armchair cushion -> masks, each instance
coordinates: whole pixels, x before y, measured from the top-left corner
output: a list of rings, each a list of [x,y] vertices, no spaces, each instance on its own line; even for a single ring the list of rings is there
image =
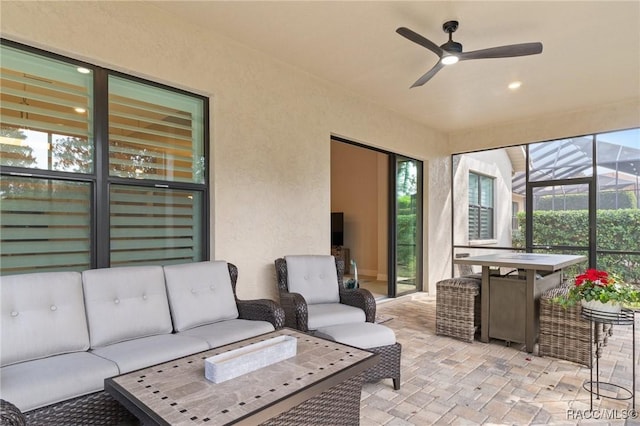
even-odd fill
[[[1,304],[1,323],[2,343],[0,347],[0,362],[3,367],[12,364],[77,351],[86,351],[89,347],[89,336],[85,318],[85,310],[82,289],[81,275],[77,272],[49,272],[7,276],[0,278]]]
[[[289,292],[297,293],[301,294],[309,305],[329,303],[340,303],[338,280],[335,259],[333,256],[317,255],[295,255],[285,257],[287,268],[287,280]]]
[[[311,330],[342,324],[357,323],[365,323],[365,312],[360,308],[338,303],[325,303],[321,304],[308,305],[308,329]]]
[[[172,325],[165,285],[162,266],[135,266],[87,270],[82,272],[85,302],[91,347],[103,346],[140,337],[171,333]]]
[[[208,261],[193,263],[165,266],[164,271],[171,312],[175,331],[183,331],[195,327],[220,321],[238,318],[239,315],[233,291],[227,261]]]

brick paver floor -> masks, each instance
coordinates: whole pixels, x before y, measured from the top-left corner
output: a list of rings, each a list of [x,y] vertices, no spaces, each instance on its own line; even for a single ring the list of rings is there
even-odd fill
[[[361,404],[361,425],[474,425],[570,425],[581,424],[604,425],[640,425],[640,418],[628,419],[632,406],[631,400],[594,399],[594,412],[589,411],[590,395],[581,385],[590,378],[590,370],[582,365],[549,357],[541,357],[525,352],[518,343],[508,347],[501,341],[468,343],[435,334],[435,297],[419,293],[394,300],[380,302],[377,309],[380,316],[393,318],[383,324],[395,330],[398,341],[403,345],[401,390],[394,392],[390,378],[363,386]],[[631,346],[632,326],[614,326],[614,331],[600,361],[601,379],[631,389],[632,381]],[[640,372],[639,353],[640,349],[640,314],[636,314],[636,377]],[[640,403],[640,392],[636,392],[636,409]]]

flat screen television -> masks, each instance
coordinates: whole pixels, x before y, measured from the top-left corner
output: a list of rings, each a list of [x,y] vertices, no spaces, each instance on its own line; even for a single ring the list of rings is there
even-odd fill
[[[344,216],[343,212],[331,212],[331,242],[332,246],[342,246],[344,243]]]

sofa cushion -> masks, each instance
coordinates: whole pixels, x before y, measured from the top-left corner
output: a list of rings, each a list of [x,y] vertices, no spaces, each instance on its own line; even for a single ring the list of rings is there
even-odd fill
[[[171,333],[172,326],[165,286],[162,266],[137,266],[87,270],[82,273],[84,293],[91,347],[103,346],[131,339],[161,334]]]
[[[104,385],[104,379],[119,374],[117,366],[112,362],[86,352],[76,352],[5,366],[0,369],[0,393],[4,399],[13,403],[23,412],[42,407],[76,397],[102,390]]]
[[[0,319],[2,342],[0,346],[0,364],[4,366],[15,363],[76,351],[86,351],[89,346],[89,338],[85,315],[81,277],[79,272],[49,272],[7,276],[0,277],[1,309]]]
[[[307,304],[326,303],[335,303],[339,302],[339,291],[336,264],[334,256],[322,255],[296,255],[292,256],[285,256],[285,260],[287,265],[287,282],[289,291],[301,294],[305,299]]]
[[[174,328],[177,332],[202,325],[230,319],[238,318],[238,312],[230,278],[227,262],[223,261],[211,261],[165,266],[164,271],[167,290]]]
[[[90,352],[111,361],[118,365],[121,374],[147,367],[210,349],[209,345],[202,339],[186,336],[181,336],[173,334],[165,334],[135,339],[122,342],[102,347],[93,348]]]
[[[270,323],[265,321],[261,321],[238,319],[234,319],[192,328],[178,334],[188,336],[197,337],[207,341],[211,349],[214,348],[269,332],[274,331],[274,326]]]
[[[328,303],[326,304],[316,304],[308,306],[308,326],[309,330],[316,330],[320,328],[343,324],[351,323],[366,322],[366,316],[362,309],[348,305],[337,303]]]

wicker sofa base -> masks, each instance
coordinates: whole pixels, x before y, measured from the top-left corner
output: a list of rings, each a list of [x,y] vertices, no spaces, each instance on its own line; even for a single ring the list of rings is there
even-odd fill
[[[562,286],[546,291],[540,299],[540,318],[539,355],[552,357],[582,364],[590,368],[592,364],[592,350],[590,340],[590,322],[581,318],[581,306],[564,307],[552,301],[556,297],[567,294],[568,287]],[[594,355],[599,356],[601,346],[606,345],[608,337],[613,334],[611,325],[595,324],[593,332],[594,346]]]
[[[473,342],[474,337],[480,326],[480,300],[481,278],[468,276],[442,280],[436,283],[436,334],[457,338],[467,342]]]
[[[86,395],[34,410],[24,413],[25,420],[28,425],[40,425],[44,426],[57,425],[116,425],[128,422],[136,425],[137,419],[118,402],[105,392],[101,391],[92,394]]]

